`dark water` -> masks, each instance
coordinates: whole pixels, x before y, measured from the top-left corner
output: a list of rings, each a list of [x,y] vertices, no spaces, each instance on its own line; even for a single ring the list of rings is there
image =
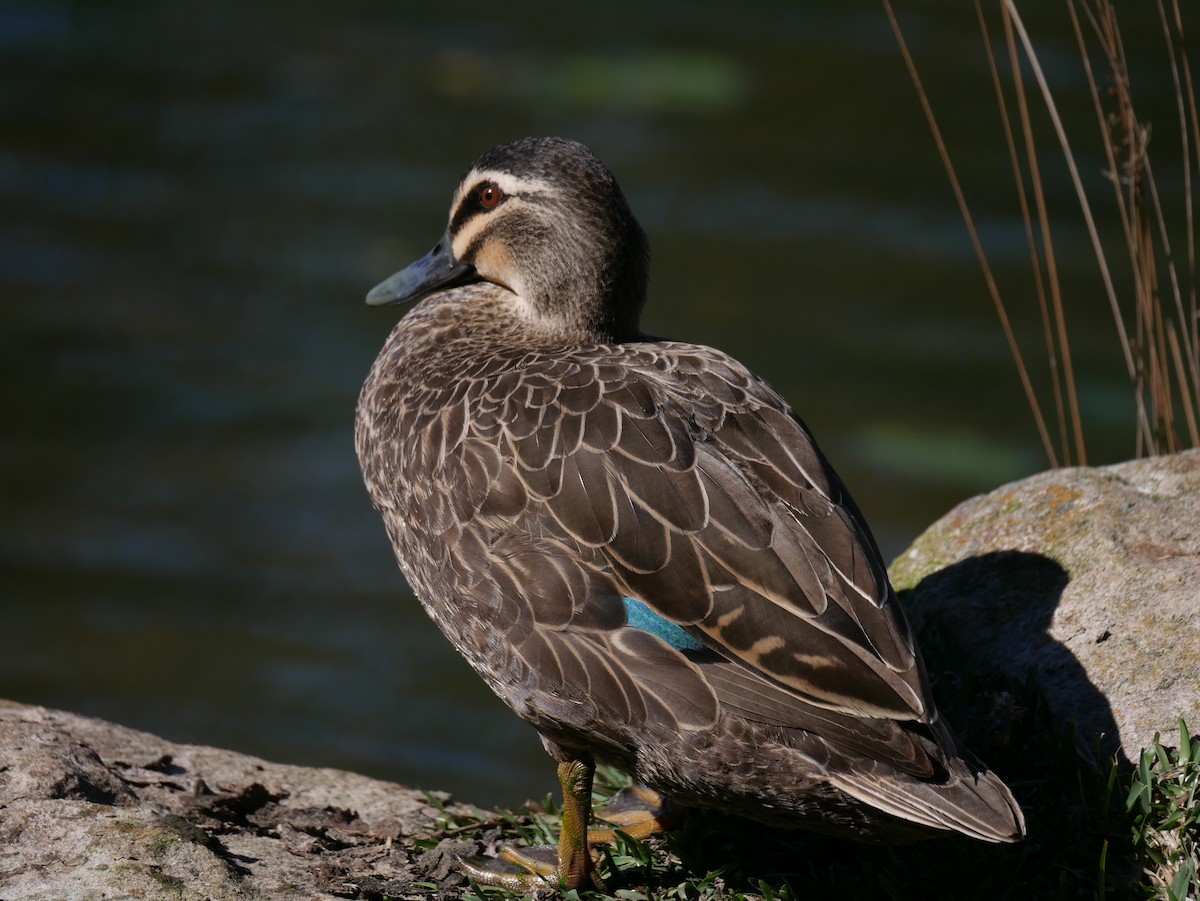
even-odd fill
[[[515,804],[552,788],[552,772],[532,731],[501,707],[441,640],[407,592],[359,479],[351,435],[357,389],[397,313],[363,306],[366,289],[429,247],[443,230],[450,190],[471,159],[495,142],[547,132],[583,139],[615,170],[652,240],[656,260],[647,330],[723,346],[778,385],[815,430],[892,556],[956,501],[1044,467],[1039,444],[965,235],[883,13],[877,3],[610,4],[581,16],[550,4],[251,3],[0,3],[0,497],[0,695],[105,716],[179,740],[223,745],[283,761],[338,766],[457,793],[480,804]],[[1019,269],[1025,239],[1005,180],[1006,162],[970,4],[899,3],[1000,272],[1013,287],[1021,333],[1038,348],[1037,316]],[[1060,239],[1093,463],[1132,457],[1131,408],[1109,316],[1061,171],[1049,190],[1065,224]],[[1091,115],[1065,19],[1055,10],[1034,23],[1051,77],[1091,143],[1080,149],[1086,177],[1102,186]],[[1127,42],[1157,115],[1173,110],[1147,3],[1127,26]]]

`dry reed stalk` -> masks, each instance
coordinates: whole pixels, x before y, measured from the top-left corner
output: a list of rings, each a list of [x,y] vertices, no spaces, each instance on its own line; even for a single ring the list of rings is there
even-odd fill
[[[975,254],[983,272],[987,287],[1011,353],[1045,451],[1052,466],[1057,466],[1057,458],[1021,352],[980,238],[931,106],[889,0],[882,0],[911,78],[913,82],[943,164],[946,170],[958,205],[965,222]]]

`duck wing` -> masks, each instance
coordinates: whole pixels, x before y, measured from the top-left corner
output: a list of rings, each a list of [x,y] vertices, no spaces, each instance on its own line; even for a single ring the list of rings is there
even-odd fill
[[[800,420],[771,388],[721,352],[691,345],[664,343],[626,346],[621,353],[574,360],[572,373],[556,372],[554,403],[539,409],[526,394],[507,436],[516,475],[537,500],[536,525],[573,543],[604,568],[622,590],[744,670],[809,706],[851,716],[928,722],[933,714],[911,633],[889,585],[879,553],[855,505]]]
[[[878,551],[856,507],[801,421],[770,387],[720,351],[693,345],[649,341],[491,360],[440,388],[427,378],[419,393],[390,380],[372,388],[359,425],[361,452],[369,485],[390,485],[405,466],[416,475],[399,480],[408,495],[375,491],[407,572],[426,599],[455,593],[469,608],[458,619],[508,633],[508,643],[534,672],[548,660],[547,644],[561,660],[600,644],[642,641],[626,635],[624,597],[640,600],[652,614],[680,627],[718,656],[784,693],[771,701],[778,709],[788,701],[851,717],[928,722],[935,716],[913,639],[888,583]],[[678,686],[680,696],[714,696],[698,665],[667,645],[680,677],[700,685]],[[432,602],[430,611],[465,654],[475,641]],[[740,683],[714,675],[729,703],[738,705]],[[711,717],[714,704],[701,699],[697,722]],[[424,525],[415,539],[406,522],[416,515]]]

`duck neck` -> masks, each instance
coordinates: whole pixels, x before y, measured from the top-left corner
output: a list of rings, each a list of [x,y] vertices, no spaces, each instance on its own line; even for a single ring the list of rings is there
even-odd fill
[[[647,297],[649,262],[648,245],[641,230],[634,221],[631,228],[619,233],[620,237],[610,240],[601,253],[592,256],[590,265],[564,266],[557,271],[543,269],[544,283],[532,287],[530,302],[541,319],[548,323],[558,322],[563,331],[596,343],[620,343],[641,337],[640,319]]]

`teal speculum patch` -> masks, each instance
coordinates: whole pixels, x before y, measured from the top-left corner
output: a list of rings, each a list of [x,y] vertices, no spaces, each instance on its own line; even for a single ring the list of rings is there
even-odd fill
[[[704,650],[705,646],[701,641],[689,634],[679,625],[666,619],[638,600],[626,597],[624,601],[626,611],[627,625],[656,636],[674,648],[681,651],[697,651]]]

